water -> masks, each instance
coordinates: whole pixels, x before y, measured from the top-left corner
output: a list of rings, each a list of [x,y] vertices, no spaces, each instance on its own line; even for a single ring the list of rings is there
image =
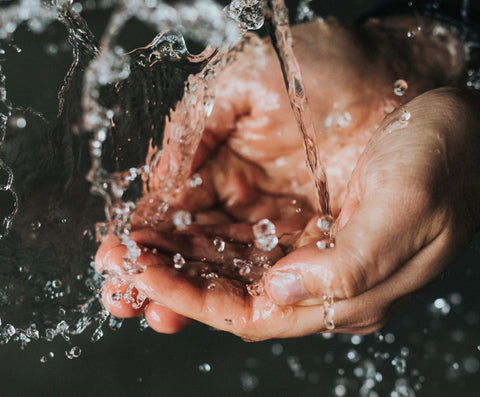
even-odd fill
[[[159,204],[159,222],[171,215],[178,230],[187,230],[191,225],[191,214],[186,211],[169,212],[169,205],[187,184],[193,188],[202,186],[202,176],[190,174],[191,159],[197,147],[205,118],[212,110],[216,76],[221,72],[241,34],[220,17],[222,9],[208,2],[202,4],[212,13],[203,13],[204,8],[190,9],[149,2],[114,2],[117,6],[101,39],[96,39],[75,7],[70,8],[69,2],[42,3],[29,0],[3,7],[0,16],[0,35],[17,41],[24,22],[38,35],[59,19],[65,28],[68,43],[49,43],[45,55],[71,53],[72,61],[59,91],[58,124],[50,139],[58,145],[70,148],[70,153],[56,153],[57,167],[42,161],[25,170],[9,153],[27,134],[34,143],[29,153],[41,154],[42,131],[49,130],[54,119],[10,101],[3,56],[23,56],[26,50],[20,45],[2,41],[0,90],[1,96],[2,153],[0,188],[8,205],[3,222],[1,253],[3,261],[1,294],[1,343],[16,343],[23,347],[41,338],[45,341],[62,340],[66,347],[54,357],[83,358],[83,349],[74,341],[79,334],[87,332],[90,342],[98,342],[110,329],[118,329],[123,323],[103,310],[98,302],[98,292],[104,280],[92,270],[92,255],[96,249],[95,235],[116,232],[131,249],[125,272],[143,271],[135,263],[140,250],[130,238],[130,225],[143,184],[147,184],[147,192],[157,188],[155,175],[159,168],[167,167],[167,177],[161,181],[165,194]],[[332,395],[381,395],[386,390],[393,395],[410,395],[423,387],[422,372],[415,369],[415,357],[402,355],[403,342],[417,346],[433,363],[441,350],[441,346],[428,344],[432,337],[410,330],[418,339],[409,343],[389,332],[380,338],[322,335],[318,341],[328,343],[316,363],[295,354],[291,345],[276,342],[271,345],[272,356],[279,358],[295,380],[315,384],[323,370],[342,368],[332,378]],[[305,141],[307,157],[318,187],[320,214],[330,215],[326,178],[321,164],[300,72],[288,43],[290,39],[283,6],[279,1],[269,20],[286,75],[286,81]],[[151,110],[150,104],[138,105],[144,113],[131,116],[133,102],[126,99],[134,84],[152,77],[154,67],[167,62],[185,68],[186,86],[180,85],[181,97],[175,122],[192,121],[182,131],[165,130],[171,146],[162,146],[162,122],[143,117]],[[443,329],[451,343],[458,344],[466,339],[463,329],[478,325],[478,312],[462,313],[463,304],[457,295],[436,297],[425,304],[429,329]],[[445,357],[443,370],[452,380],[479,373],[477,340],[472,348]],[[132,52],[120,43],[121,32],[133,17],[161,32],[147,45]],[[231,4],[229,15],[241,22],[241,30],[259,27],[258,2],[250,1],[244,12],[238,1]],[[238,386],[245,391],[257,390],[266,382],[258,368],[249,366],[238,374]],[[274,223],[269,221],[257,232],[255,244],[269,252],[278,242]],[[252,262],[241,258],[232,258],[237,274],[248,281],[258,279],[262,273]],[[149,140],[155,148],[144,165],[145,154],[131,149],[131,132],[125,133],[132,125],[139,126],[138,146],[148,147]],[[329,239],[333,218],[319,217],[317,226],[327,239],[319,241],[319,248],[328,249],[333,242]],[[211,244],[218,254],[228,254],[232,247],[224,238],[211,236]],[[194,36],[204,45],[199,55],[190,55],[184,37]],[[325,324],[328,330],[336,327],[329,297],[325,301]],[[211,376],[220,366],[199,359],[198,372]],[[392,121],[390,133],[408,126],[409,114]],[[89,189],[82,179],[88,173],[93,189],[102,199],[78,193]],[[182,253],[172,253],[172,261],[179,269],[185,265]],[[143,298],[133,299],[128,290],[117,299],[131,300],[133,305],[141,305]],[[83,155],[90,151],[92,161],[85,161],[72,154],[79,146]],[[36,360],[47,366],[55,358],[45,352]],[[252,295],[262,294],[261,285],[251,283]],[[445,324],[453,316],[458,327],[449,331]],[[346,349],[344,354],[331,352],[333,343]],[[182,153],[180,160],[163,157],[167,153]],[[145,119],[147,126],[134,123],[136,116]],[[205,23],[199,32],[192,21]],[[385,384],[390,370],[394,381]],[[159,99],[147,90],[150,100]],[[61,135],[62,128],[74,133]],[[44,189],[36,193],[40,180]],[[175,31],[181,21],[183,32]],[[35,184],[27,176],[36,175]],[[79,112],[79,103],[85,111]],[[205,275],[216,277],[214,272]]]
[[[292,48],[292,37],[289,24],[288,15],[288,11],[283,0],[269,0],[267,3],[267,19],[272,43],[277,53],[281,66],[290,101],[291,106],[299,127],[304,143],[307,163],[311,172],[316,189],[317,198],[319,213],[325,215],[331,215],[331,212],[326,174],[325,170],[320,158],[320,148],[310,108],[309,108],[300,68]]]

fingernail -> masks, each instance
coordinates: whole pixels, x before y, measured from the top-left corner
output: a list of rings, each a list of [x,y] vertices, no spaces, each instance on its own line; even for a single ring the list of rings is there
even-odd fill
[[[270,297],[277,303],[281,305],[291,304],[306,299],[308,296],[303,286],[301,278],[298,275],[290,273],[277,273],[272,276],[268,282],[268,289]]]

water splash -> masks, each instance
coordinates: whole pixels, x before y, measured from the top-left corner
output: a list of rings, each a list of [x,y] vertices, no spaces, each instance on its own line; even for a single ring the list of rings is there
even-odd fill
[[[323,164],[321,163],[317,133],[313,121],[313,117],[308,103],[301,73],[300,67],[293,51],[292,42],[292,35],[290,29],[288,17],[288,10],[283,0],[270,0],[266,2],[266,18],[272,43],[277,53],[280,62],[292,109],[297,121],[303,140],[305,148],[307,162],[316,188],[317,200],[320,214],[331,215],[331,211],[327,183],[326,173]]]

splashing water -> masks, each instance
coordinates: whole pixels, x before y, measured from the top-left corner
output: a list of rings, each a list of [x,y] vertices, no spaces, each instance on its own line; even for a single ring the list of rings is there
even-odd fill
[[[288,11],[283,0],[268,0],[266,13],[272,43],[277,53],[281,66],[291,105],[298,124],[304,142],[307,162],[313,178],[316,189],[317,199],[320,214],[331,215],[326,175],[325,170],[320,158],[319,146],[312,115],[308,103],[299,65],[294,54],[292,46],[292,35],[290,29],[288,18]]]

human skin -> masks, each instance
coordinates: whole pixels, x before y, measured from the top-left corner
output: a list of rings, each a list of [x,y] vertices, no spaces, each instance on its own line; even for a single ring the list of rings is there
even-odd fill
[[[294,27],[295,52],[299,59],[327,173],[334,216],[335,247],[323,251],[315,244],[322,234],[315,226],[315,197],[312,180],[305,165],[303,145],[285,93],[280,70],[272,48],[262,44],[248,48],[219,77],[215,106],[196,154],[192,171],[202,175],[203,184],[174,199],[170,206],[191,211],[197,223],[183,233],[149,223],[150,206],[164,199],[161,192],[162,166],[153,171],[151,189],[138,204],[131,237],[146,248],[138,260],[147,271],[128,277],[149,301],[137,310],[123,301],[111,300],[118,287],[107,281],[102,297],[107,310],[120,318],[144,314],[150,326],[158,332],[170,333],[179,331],[193,319],[251,340],[302,336],[318,332],[371,333],[385,325],[392,313],[441,273],[470,240],[479,225],[479,175],[480,124],[478,95],[455,88],[437,88],[462,83],[464,53],[460,42],[453,36],[432,34],[438,23],[426,19],[391,18],[371,21],[353,32],[332,19]],[[281,232],[304,231],[286,256],[274,251],[269,255],[274,264],[262,278],[265,294],[251,297],[240,282],[225,278],[215,279],[215,289],[208,289],[209,281],[172,269],[172,252],[187,252],[187,262],[215,261],[211,236],[220,235],[237,250],[253,239],[250,225],[262,218],[273,220]],[[98,271],[121,272],[126,249],[114,236],[106,237],[95,256]],[[326,329],[324,299],[331,296],[335,329]],[[404,96],[396,96],[393,91],[394,82],[401,77],[410,85]],[[412,40],[406,36],[409,31],[417,32]],[[174,114],[169,129],[176,123]]]

